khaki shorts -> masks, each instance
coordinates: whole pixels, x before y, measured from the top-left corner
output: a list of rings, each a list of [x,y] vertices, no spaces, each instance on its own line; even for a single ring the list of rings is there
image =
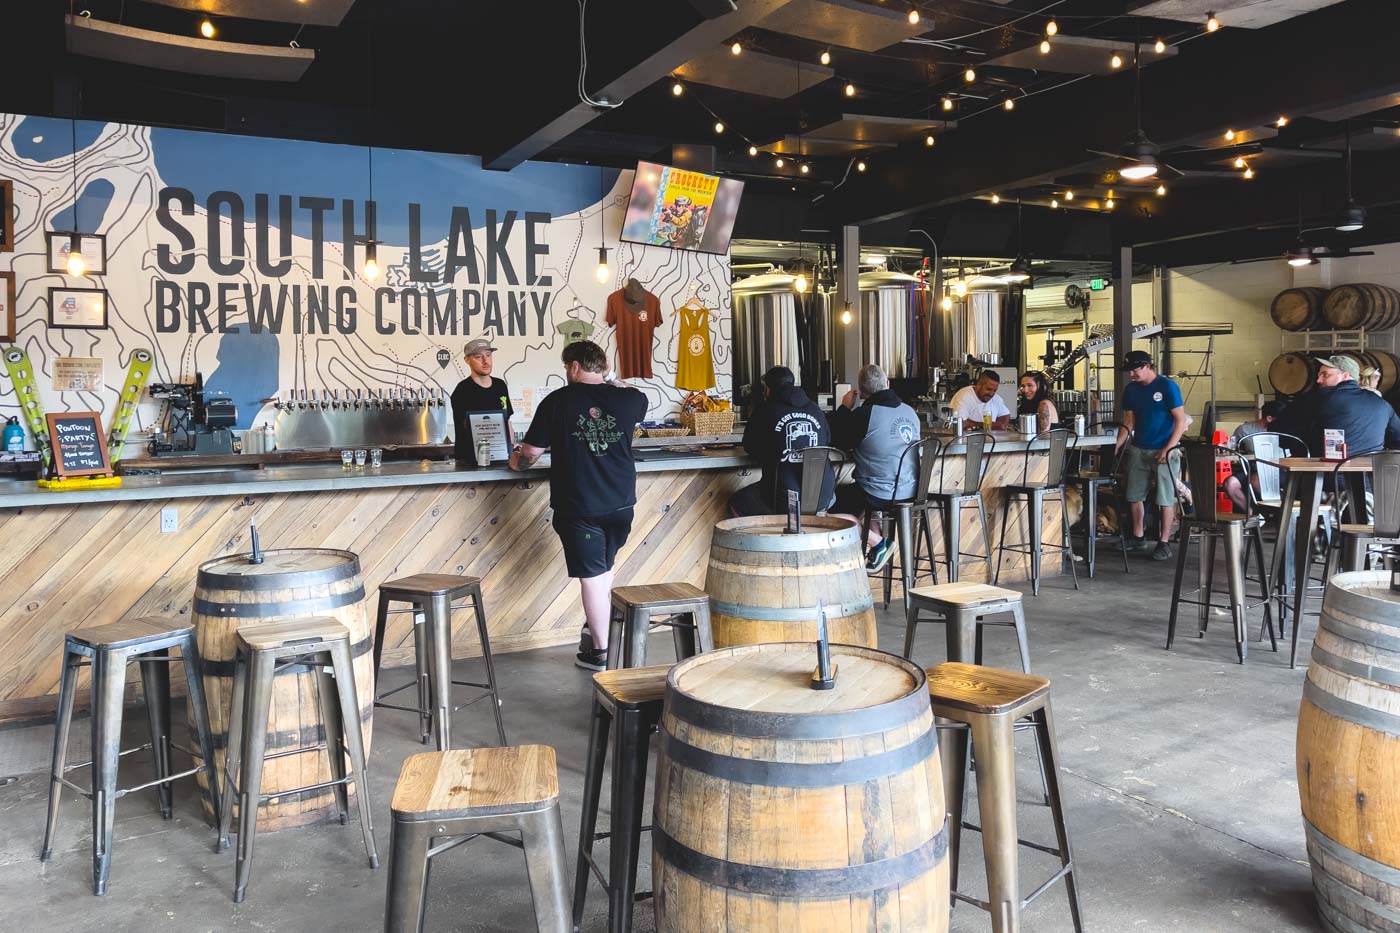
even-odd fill
[[[1146,502],[1150,484],[1153,493],[1152,504],[1163,507],[1174,506],[1177,500],[1176,488],[1179,466],[1179,456],[1170,456],[1167,464],[1158,463],[1156,459],[1160,450],[1142,449],[1130,444],[1124,449],[1125,497],[1128,502]]]

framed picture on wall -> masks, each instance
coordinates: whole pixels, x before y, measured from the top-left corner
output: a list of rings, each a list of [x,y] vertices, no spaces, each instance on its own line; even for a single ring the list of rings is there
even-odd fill
[[[0,179],[0,252],[10,252],[14,250],[14,238],[13,227],[14,223],[13,182],[9,180]]]
[[[0,342],[13,342],[16,338],[16,278],[14,272],[0,272]]]
[[[106,236],[97,234],[80,234],[79,239],[79,247],[86,264],[88,274],[106,274]],[[67,274],[67,266],[72,238],[69,234],[46,231],[47,260],[48,272],[52,273]]]
[[[104,288],[49,288],[49,326],[56,328],[108,329],[108,293]]]

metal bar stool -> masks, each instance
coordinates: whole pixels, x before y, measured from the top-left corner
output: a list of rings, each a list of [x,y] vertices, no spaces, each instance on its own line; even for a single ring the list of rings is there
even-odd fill
[[[1353,459],[1362,458],[1372,460],[1371,508],[1367,507],[1364,487],[1359,496],[1354,493],[1346,498],[1344,510],[1338,515],[1337,540],[1330,550],[1325,578],[1329,580],[1337,573],[1363,570],[1372,551],[1386,551],[1400,543],[1400,451],[1383,450],[1368,454],[1353,455],[1338,463],[1333,472],[1333,489],[1342,488],[1351,475],[1342,473],[1343,464]]]
[[[1061,544],[1045,545],[1042,540],[1044,502],[1048,499],[1058,499],[1063,507],[1068,444],[1073,433],[1065,429],[1051,429],[1036,436],[1035,440],[1048,440],[1047,477],[1045,481],[1030,481],[1028,477],[1032,454],[1032,445],[1027,446],[1022,483],[1003,486],[1004,501],[1001,534],[994,582],[998,583],[1002,557],[1007,550],[1029,555],[1033,595],[1038,595],[1041,576],[1041,555],[1045,547],[1060,550],[1069,563],[1075,588],[1079,589],[1077,572],[1070,543],[1068,524],[1061,515]],[[1013,500],[1025,498],[1028,529],[1027,543],[1023,545],[1006,545],[1006,538]]]
[[[93,811],[93,894],[105,895],[109,878],[116,800],[128,794],[155,786],[163,819],[172,819],[172,781],[204,771],[208,776],[216,826],[220,812],[220,797],[216,786],[213,745],[194,628],[155,617],[145,617],[67,633],[65,637],[42,862],[51,858],[63,785],[91,799]],[[126,668],[133,661],[139,663],[151,742],[123,752],[120,748]],[[199,746],[198,752],[171,743],[169,651],[178,647],[188,687],[189,705]],[[91,667],[91,761],[67,765],[67,752],[80,668]],[[120,757],[150,748],[155,779],[128,789],[116,788]],[[169,755],[172,746],[199,763],[194,767],[172,775]],[[90,766],[91,784],[87,790],[66,779],[66,772]]]
[[[879,520],[884,537],[891,533],[890,523],[892,519],[898,544],[898,555],[889,559],[883,571],[884,587],[884,604],[887,609],[891,598],[894,571],[897,562],[900,573],[905,611],[909,606],[909,592],[917,583],[921,561],[919,544],[915,537],[915,511],[924,514],[932,505],[929,494],[934,464],[939,461],[942,444],[938,438],[931,437],[911,441],[901,452],[895,475],[897,479],[912,474],[914,487],[912,495],[892,500],[889,510],[873,510],[866,515],[866,527]],[[937,569],[930,535],[927,561],[932,583],[937,584]],[[922,529],[927,536],[927,525]]]
[[[1098,544],[1102,541],[1112,542],[1116,539],[1122,554],[1125,573],[1129,572],[1126,526],[1131,520],[1123,493],[1123,485],[1120,480],[1121,459],[1115,446],[1110,444],[1095,448],[1086,448],[1081,451],[1079,468],[1066,476],[1066,484],[1077,486],[1081,491],[1085,540],[1085,559],[1089,578],[1094,579]],[[1098,501],[1101,488],[1105,488],[1118,515],[1118,534],[1100,535],[1097,524]],[[1114,421],[1100,421],[1088,428],[1092,435],[1115,434],[1124,425]],[[1086,456],[1094,457],[1096,462],[1092,471],[1083,470],[1082,459]]]
[[[221,810],[219,848],[227,846],[234,800],[239,808],[238,838],[234,901],[243,902],[251,872],[259,805],[273,796],[260,793],[264,760],[326,750],[332,780],[281,792],[274,796],[284,797],[327,787],[334,788],[342,826],[349,822],[348,784],[355,784],[363,838],[371,869],[378,867],[370,805],[363,734],[355,690],[348,629],[334,618],[312,618],[244,626],[238,631],[230,712],[224,800],[231,802]],[[292,669],[304,670],[307,664],[319,668],[318,691],[325,731],[325,744],[285,750],[267,756],[265,750],[274,676]],[[351,765],[347,773],[345,760],[348,755]]]
[[[714,649],[711,631],[709,597],[705,592],[691,584],[682,582],[616,587],[611,592],[611,618],[607,669],[641,667],[646,664],[647,635],[658,628],[671,628],[677,661]]]
[[[1271,607],[1273,602],[1262,545],[1262,519],[1257,516],[1217,512],[1215,468],[1217,456],[1223,454],[1235,458],[1248,479],[1247,462],[1235,452],[1205,444],[1184,445],[1187,474],[1194,491],[1193,514],[1182,520],[1166,647],[1170,651],[1175,636],[1178,607],[1182,603],[1197,605],[1199,612],[1198,637],[1204,637],[1212,608],[1228,609],[1232,615],[1238,659],[1243,664],[1247,654],[1246,612],[1260,605],[1264,606],[1264,622],[1273,650],[1277,650]],[[1215,541],[1223,540],[1230,602],[1224,606],[1212,603],[1215,560]],[[1186,593],[1199,595],[1197,599],[1183,598],[1182,587],[1190,543],[1194,537],[1199,543],[1198,588]],[[1245,584],[1252,581],[1261,584],[1261,602],[1248,603]],[[1256,556],[1260,569],[1258,579],[1247,576],[1250,551]]]
[[[950,727],[940,721],[944,785],[950,819],[949,847],[950,881],[953,897],[990,912],[994,933],[1012,933],[1020,929],[1020,912],[1057,881],[1064,878],[1074,931],[1082,933],[1081,911],[1059,777],[1058,756],[1049,697],[1049,679],[986,667],[949,662],[927,670],[929,692],[934,716],[962,725]],[[1042,760],[1056,839],[1054,848],[1020,839],[1017,831],[1014,730],[1018,721],[1032,722]],[[988,901],[983,901],[957,890],[961,829],[981,831],[988,884]],[[1019,887],[1019,845],[1058,857],[1061,867],[1023,899]],[[963,823],[968,760],[974,751],[977,759],[976,778],[981,826]]]
[[[962,472],[960,482],[950,485],[948,458],[952,444],[945,446],[939,454],[937,485],[928,497],[929,506],[915,509],[919,517],[921,537],[928,547],[931,557],[935,553],[929,513],[935,509],[939,512],[948,582],[957,582],[960,575],[960,558],[966,556],[985,562],[990,576],[992,551],[985,507],[981,490],[995,446],[995,437],[983,431],[963,435]],[[962,550],[961,539],[961,516],[964,509],[973,507],[978,511],[983,547],[982,555]],[[933,581],[937,583],[936,570]]]
[[[573,930],[581,930],[590,871],[609,895],[609,933],[625,933],[631,929],[635,902],[652,896],[651,892],[635,893],[641,833],[651,829],[642,825],[650,737],[661,717],[668,665],[604,671],[594,675],[595,689],[584,788],[572,912]],[[611,830],[607,832],[595,832],[610,730],[615,723],[612,740]],[[610,840],[609,868],[605,877],[593,854],[594,842]]]
[[[827,446],[812,446],[801,449],[798,453],[801,465],[799,498],[801,514],[806,515],[824,514],[826,508],[820,501],[826,473],[832,469],[832,464],[844,464],[847,459],[846,453],[838,448]],[[774,502],[778,514],[787,514],[788,506],[786,500]]]
[[[377,684],[388,614],[413,612],[416,680],[377,696],[374,706],[417,713],[420,721],[420,741],[426,744],[431,733],[440,752],[450,748],[450,714],[489,697],[501,745],[508,745],[495,675],[480,579],[475,577],[439,574],[418,574],[382,583],[380,588],[374,644],[374,670]],[[476,620],[486,675],[486,683],[452,680],[452,611],[471,607]],[[381,702],[385,698],[416,685],[418,690],[418,707],[407,707]],[[484,692],[461,706],[451,706],[452,685],[480,688]],[[396,610],[389,608],[391,602],[409,602],[413,608]],[[454,607],[453,602],[464,597],[467,601]]]
[[[402,766],[391,805],[393,819],[384,929],[385,933],[419,933],[423,930],[431,859],[483,835],[523,849],[537,930],[541,933],[564,933],[568,930],[566,872],[555,750],[544,744],[420,753],[409,757]],[[520,839],[500,834],[518,831]]]

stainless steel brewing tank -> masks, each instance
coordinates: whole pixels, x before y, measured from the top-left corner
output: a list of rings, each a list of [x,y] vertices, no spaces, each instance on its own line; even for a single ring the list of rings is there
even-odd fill
[[[918,351],[922,335],[914,332],[914,315],[926,312],[928,291],[922,281],[914,276],[894,272],[877,271],[860,274],[859,278],[862,364],[874,363],[882,367],[891,379],[918,378],[924,353]]]
[[[769,273],[745,278],[733,283],[733,360],[734,398],[741,406],[767,370],[778,365],[787,366],[796,374],[800,373],[797,296],[793,288],[794,277],[785,273]]]

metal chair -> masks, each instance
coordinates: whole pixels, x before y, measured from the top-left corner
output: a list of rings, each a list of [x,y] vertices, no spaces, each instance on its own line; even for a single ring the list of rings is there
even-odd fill
[[[896,477],[902,479],[908,473],[913,474],[914,488],[910,497],[892,499],[891,508],[898,541],[898,560],[903,588],[903,601],[907,613],[909,606],[909,592],[917,583],[920,559],[919,546],[915,539],[913,515],[916,509],[924,513],[930,508],[929,490],[933,465],[940,457],[942,443],[936,436],[912,441],[904,447],[897,464]],[[893,574],[896,561],[893,557],[884,568],[884,604],[887,608],[891,598]],[[930,573],[934,584],[938,582],[931,537],[925,524],[924,531],[928,540]],[[867,515],[866,528],[876,515],[882,515],[882,534],[887,537],[890,532],[888,516],[876,509]],[[897,479],[895,490],[897,494],[899,483]]]
[[[920,537],[928,545],[931,563],[937,564],[929,513],[936,509],[940,517],[948,582],[958,582],[960,558],[966,556],[978,558],[987,564],[990,572],[992,550],[981,486],[990,464],[990,456],[995,447],[995,438],[984,431],[964,434],[961,477],[955,477],[948,461],[951,445],[943,447],[939,454],[937,483],[928,495],[926,506],[914,508],[919,517]],[[963,551],[961,545],[961,516],[963,509],[973,507],[978,510],[984,555]],[[937,583],[936,568],[933,580]]]
[[[1036,436],[1035,441],[1044,440],[1048,442],[1046,479],[1042,481],[1029,481],[1031,458],[1036,451],[1033,443],[1027,446],[1021,483],[1003,486],[1004,499],[1001,534],[994,583],[998,583],[1002,559],[1006,551],[1029,555],[1033,595],[1038,595],[1041,575],[1041,556],[1045,546],[1041,540],[1043,524],[1043,505],[1046,500],[1058,498],[1063,508],[1068,445],[1073,433],[1065,429],[1051,429]],[[1013,500],[1025,498],[1029,540],[1023,545],[1006,545],[1006,535],[1010,520]],[[1061,544],[1048,546],[1060,550],[1069,561],[1075,589],[1079,589],[1077,573],[1070,544],[1068,523],[1061,517]]]
[[[171,781],[202,771],[207,774],[215,824],[220,820],[221,798],[214,766],[214,747],[204,692],[201,663],[193,626],[156,617],[147,617],[68,632],[65,638],[50,781],[47,819],[41,861],[49,861],[58,821],[62,787],[69,787],[91,800],[93,817],[93,894],[105,895],[109,879],[117,798],[154,786],[163,819],[173,818]],[[154,779],[136,787],[117,789],[119,758],[129,753],[120,749],[126,669],[130,663],[139,663],[151,742],[131,751],[151,750]],[[91,671],[91,762],[67,765],[67,751],[80,669],[86,665]],[[170,675],[169,663],[183,663],[198,749],[185,749],[171,743]],[[175,747],[198,763],[194,768],[171,774],[170,750]],[[90,766],[90,789],[84,789],[65,778],[66,772]],[[182,657],[172,660],[169,649],[178,648]]]
[[[800,508],[803,515],[817,515],[825,513],[826,507],[820,502],[826,471],[830,470],[833,463],[844,463],[847,459],[846,453],[838,448],[829,446],[810,446],[799,451],[801,467]],[[774,504],[780,514],[787,514],[787,502],[783,501]]]
[[[1237,453],[1226,448],[1205,444],[1183,444],[1188,477],[1193,491],[1193,513],[1182,520],[1166,647],[1170,651],[1174,640],[1179,606],[1183,602],[1199,606],[1198,638],[1205,636],[1211,608],[1229,609],[1232,616],[1238,660],[1243,663],[1247,655],[1246,613],[1253,608],[1264,606],[1264,623],[1274,652],[1278,649],[1271,613],[1272,599],[1262,544],[1262,518],[1253,514],[1221,513],[1217,511],[1215,466],[1219,454],[1235,458],[1247,475],[1247,461]],[[1212,603],[1215,562],[1215,541],[1223,540],[1230,602],[1224,606]],[[1182,585],[1192,538],[1199,542],[1198,588],[1186,594],[1200,594],[1198,599],[1183,598]],[[1261,601],[1252,604],[1247,601],[1246,582],[1260,582]],[[1261,568],[1259,578],[1248,577],[1249,553],[1253,551]]]
[[[1076,485],[1081,491],[1085,540],[1085,560],[1090,580],[1095,576],[1097,548],[1100,541],[1112,541],[1116,538],[1122,553],[1125,574],[1129,571],[1126,528],[1131,521],[1123,490],[1125,485],[1121,482],[1122,460],[1119,450],[1112,444],[1097,447],[1078,450],[1079,468],[1066,477],[1066,483]],[[1118,513],[1118,533],[1114,535],[1099,535],[1097,523],[1098,502],[1101,487],[1107,487],[1111,503]],[[1101,421],[1087,428],[1090,434],[1116,433],[1124,424],[1114,421]],[[1082,461],[1086,456],[1095,458],[1093,471],[1084,471]]]

